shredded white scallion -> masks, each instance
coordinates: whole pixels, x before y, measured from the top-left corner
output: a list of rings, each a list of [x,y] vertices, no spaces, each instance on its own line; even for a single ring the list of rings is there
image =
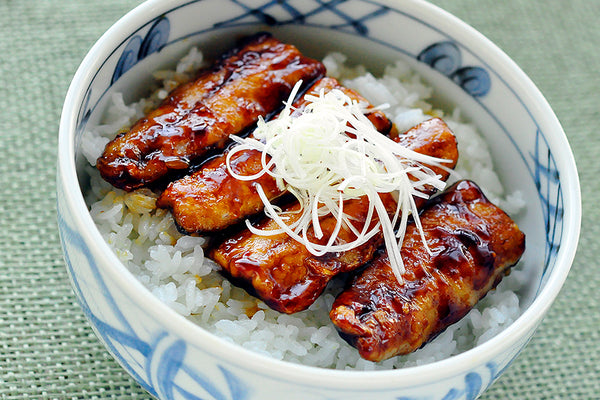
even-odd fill
[[[275,179],[280,189],[286,190],[295,196],[300,204],[299,214],[288,223],[284,211],[271,203],[260,186],[256,187],[265,207],[265,214],[276,222],[280,229],[260,230],[247,223],[252,232],[263,235],[274,235],[284,232],[303,244],[313,254],[318,256],[330,252],[343,252],[361,245],[382,231],[392,270],[400,282],[404,269],[400,249],[409,216],[412,215],[418,229],[423,234],[413,196],[427,198],[424,189],[428,184],[442,191],[446,183],[426,165],[441,166],[446,160],[425,155],[412,151],[377,131],[366,115],[373,110],[366,104],[354,100],[340,90],[334,89],[326,93],[322,90],[317,96],[307,94],[304,98],[308,103],[302,112],[294,112],[292,103],[300,87],[300,81],[295,87],[278,118],[267,121],[260,119],[252,136],[244,138],[233,137],[237,143],[226,156],[229,174],[240,180],[254,180],[267,173]],[[262,151],[262,171],[253,175],[238,175],[230,166],[231,157],[238,151],[257,150]],[[344,213],[344,201],[364,197],[369,203],[369,211],[361,231],[351,223],[353,217]],[[322,239],[324,235],[320,225],[320,218],[331,213],[337,220],[335,228],[325,245],[313,242],[307,237],[311,226],[316,238]],[[399,203],[391,219],[379,193],[393,193]],[[344,227],[350,229],[357,238],[350,242],[336,243],[338,233]],[[379,222],[369,229],[376,213]]]

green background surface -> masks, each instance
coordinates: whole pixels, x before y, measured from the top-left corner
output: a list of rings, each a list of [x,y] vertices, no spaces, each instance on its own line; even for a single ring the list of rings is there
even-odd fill
[[[118,365],[96,339],[71,291],[60,248],[56,222],[55,170],[58,126],[61,108],[69,83],[78,65],[94,42],[108,27],[141,1],[0,0],[0,208],[0,398],[5,399],[146,399],[150,397]],[[597,70],[600,65],[600,0],[436,0],[432,1],[477,28],[513,58],[541,89],[562,123],[574,152],[580,173],[583,202],[582,234],[576,259],[564,288],[531,342],[505,374],[484,395],[482,399],[600,399],[600,312],[599,243],[600,211],[597,207],[600,139],[598,135],[600,80]]]

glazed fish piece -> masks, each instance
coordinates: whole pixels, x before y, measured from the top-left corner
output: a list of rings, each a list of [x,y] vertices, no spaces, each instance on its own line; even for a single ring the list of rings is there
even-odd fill
[[[224,240],[210,251],[210,255],[223,269],[222,273],[279,312],[294,313],[308,308],[324,290],[328,282],[337,274],[354,270],[371,260],[376,250],[383,242],[383,234],[378,234],[359,247],[340,253],[329,253],[322,256],[316,256],[310,253],[303,244],[296,241],[286,234],[267,236],[255,234],[246,229]],[[436,118],[425,122],[398,136],[394,139],[407,147],[420,153],[450,160],[449,168],[453,168],[458,156],[456,141],[454,135],[442,120]],[[360,231],[363,227],[368,210],[368,204],[363,198],[345,202],[344,212],[354,218],[356,228]],[[319,241],[311,230],[309,233],[309,240],[325,244],[336,226],[336,219],[330,215],[320,220],[324,235]],[[380,194],[389,213],[393,215],[397,206],[396,202],[390,194]],[[337,241],[353,241],[356,237],[349,227],[342,227]],[[257,224],[258,228],[267,230],[278,228],[275,222],[267,218]],[[447,180],[448,171],[432,168]],[[283,209],[291,211],[300,207],[297,203]],[[373,218],[370,227],[375,226],[378,218]],[[417,203],[424,199],[414,198]]]
[[[488,201],[478,187],[470,181],[461,181],[427,204],[421,214],[420,219],[431,254],[424,247],[419,233],[413,223],[407,230],[401,250],[405,270],[402,283],[398,282],[391,269],[386,253],[382,251],[351,283],[335,300],[330,315],[341,336],[358,350],[362,357],[371,361],[379,361],[398,355],[407,354],[417,349],[468,313],[477,302],[499,283],[510,267],[517,263],[525,249],[525,237],[514,221],[500,209]]]
[[[158,199],[157,207],[170,209],[180,230],[189,233],[209,233],[221,230],[263,210],[264,206],[257,192],[257,185],[261,186],[268,199],[273,200],[285,192],[278,187],[274,178],[266,174],[255,180],[239,180],[229,173],[226,162],[227,152],[204,163],[200,169],[192,174],[170,183]],[[235,173],[248,176],[258,173],[262,170],[262,153],[256,149],[236,152],[230,161],[230,166]],[[333,89],[339,89],[356,101],[368,102],[353,90],[342,87],[336,79],[327,77],[319,80],[306,92],[315,96],[322,90],[327,92]],[[373,111],[367,115],[377,130],[387,135],[393,125],[381,111]],[[304,95],[294,102],[295,113],[301,113],[308,101],[304,100]]]
[[[320,62],[303,56],[294,46],[282,43],[268,34],[259,34],[247,39],[242,46],[226,55],[211,68],[203,71],[195,81],[183,85],[176,89],[154,110],[134,124],[128,132],[119,135],[105,147],[104,153],[97,161],[97,167],[103,178],[114,186],[127,190],[132,190],[157,181],[174,171],[186,171],[191,164],[212,149],[219,149],[225,146],[229,136],[243,133],[257,121],[259,116],[266,116],[278,110],[300,79],[307,84],[322,76],[326,69]]]

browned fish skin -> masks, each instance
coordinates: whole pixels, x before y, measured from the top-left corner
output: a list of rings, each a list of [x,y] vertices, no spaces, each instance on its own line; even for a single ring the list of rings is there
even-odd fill
[[[379,361],[398,355],[407,354],[417,349],[464,316],[486,293],[497,285],[510,267],[519,260],[525,249],[525,236],[507,214],[488,201],[476,185],[468,181],[461,181],[424,207],[420,220],[432,255],[425,250],[418,231],[413,224],[407,229],[401,252],[406,271],[401,285],[396,279],[391,269],[386,253],[382,252],[353,281],[335,300],[330,316],[342,336],[357,349],[362,357],[371,361]]]
[[[118,136],[106,146],[103,155],[97,160],[97,166],[103,178],[115,186],[127,190],[132,190],[156,181],[172,170],[186,170],[191,162],[197,159],[211,149],[224,147],[230,134],[239,134],[254,124],[259,117],[275,112],[289,95],[294,85],[301,79],[307,84],[325,74],[325,67],[319,62],[303,56],[294,46],[282,43],[268,34],[261,34],[246,40],[244,46],[220,60],[212,68],[201,73],[195,81],[183,85],[176,89],[154,110],[134,124],[129,131]]]
[[[370,261],[376,250],[383,242],[382,234],[376,235],[366,243],[354,249],[341,253],[330,253],[320,257],[315,256],[308,251],[305,246],[285,234],[270,236],[264,236],[253,234],[247,229],[225,240],[210,252],[211,257],[223,267],[225,274],[231,277],[233,281],[246,287],[273,309],[287,313],[294,313],[305,309],[316,300],[332,277],[342,272],[347,272],[357,268]],[[448,167],[453,168],[458,156],[455,137],[444,122],[440,119],[432,119],[421,124],[394,139],[402,143],[407,147],[424,154],[452,160]],[[368,209],[368,205],[364,198],[345,202],[344,212],[357,220],[355,227],[359,230],[363,228]],[[325,244],[335,227],[336,219],[332,216],[326,216],[320,220],[324,235],[320,241],[315,238],[313,232],[309,230],[309,240]],[[340,231],[338,243],[353,241],[357,237],[346,227]],[[396,211],[396,203],[390,194],[382,194],[382,199],[391,214]],[[277,228],[275,221],[266,219],[258,224],[258,228],[269,230]],[[446,171],[436,170],[446,179],[448,175]],[[373,218],[371,228],[377,222],[377,218]],[[299,206],[295,204],[287,210]],[[418,203],[422,199],[415,199]]]
[[[158,207],[171,209],[178,227],[188,233],[209,233],[221,230],[242,220],[260,211],[264,208],[257,191],[257,185],[261,186],[268,199],[272,200],[282,195],[284,191],[279,189],[274,178],[266,174],[255,180],[238,180],[229,173],[226,163],[226,152],[224,154],[208,161],[199,170],[192,174],[170,183],[157,201]],[[255,150],[238,151],[230,160],[230,167],[238,174],[247,176],[259,173],[262,169],[262,152]],[[326,92],[338,88],[356,101],[368,102],[355,92],[341,86],[337,80],[327,77],[319,80],[308,90],[308,94],[317,95],[321,89]],[[391,123],[381,111],[375,111],[367,115],[380,132],[387,134],[391,128]],[[294,103],[295,113],[301,112],[308,102],[303,96]]]

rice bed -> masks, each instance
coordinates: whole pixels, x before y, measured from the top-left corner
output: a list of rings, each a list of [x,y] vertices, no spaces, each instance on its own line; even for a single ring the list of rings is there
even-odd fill
[[[328,316],[332,304],[343,283],[335,279],[325,292],[308,310],[291,315],[282,314],[271,309],[262,302],[234,286],[217,272],[219,267],[204,254],[206,238],[180,235],[169,212],[155,207],[156,194],[145,188],[129,193],[113,187],[102,179],[94,166],[105,145],[120,130],[131,125],[149,108],[165,97],[173,87],[191,78],[194,71],[203,65],[202,54],[193,47],[173,71],[159,71],[154,74],[159,86],[150,98],[126,105],[121,94],[113,94],[101,125],[95,126],[85,133],[81,151],[89,161],[90,189],[86,198],[92,216],[104,238],[129,270],[160,300],[204,329],[250,350],[282,360],[326,368],[368,370],[399,368],[433,362],[467,350],[491,338],[516,319],[520,315],[519,299],[515,292],[522,286],[524,277],[518,266],[463,319],[449,328],[424,347],[409,355],[397,357],[378,363],[366,361],[338,335]],[[429,101],[434,92],[401,60],[387,67],[382,77],[374,77],[362,67],[347,67],[344,55],[333,53],[323,60],[330,76],[340,79],[345,86],[355,89],[373,104],[389,104],[385,112],[401,132],[433,116],[442,116],[457,136],[460,155],[455,177],[471,179],[479,184],[490,199],[511,215],[515,214],[525,205],[519,193],[506,194],[494,170],[486,143],[471,124],[461,122],[459,110],[455,110],[449,114],[433,109]]]

